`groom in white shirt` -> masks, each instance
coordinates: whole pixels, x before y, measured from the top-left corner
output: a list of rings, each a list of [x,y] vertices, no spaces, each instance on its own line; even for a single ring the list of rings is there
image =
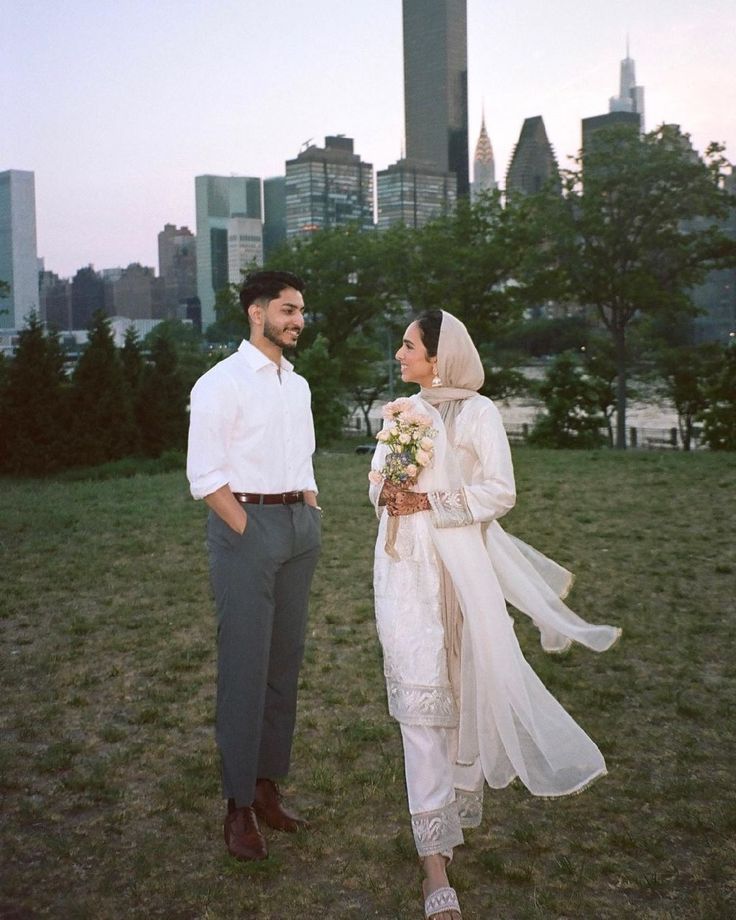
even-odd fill
[[[304,325],[303,281],[289,272],[262,271],[248,275],[239,296],[250,325],[250,340],[202,376],[192,389],[187,472],[192,495],[209,505],[207,536],[211,579],[217,611],[218,668],[216,734],[222,768],[223,795],[229,802],[224,826],[226,845],[232,856],[245,860],[264,859],[269,854],[259,821],[279,830],[294,832],[308,823],[285,808],[277,782],[288,773],[295,719],[298,674],[303,656],[309,589],[319,553],[320,519],[312,461],[315,445],[309,385],[283,356],[283,348],[293,348]]]

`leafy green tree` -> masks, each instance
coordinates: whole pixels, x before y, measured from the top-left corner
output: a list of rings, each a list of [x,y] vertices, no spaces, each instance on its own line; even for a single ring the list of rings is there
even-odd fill
[[[527,236],[526,222],[521,207],[513,204],[503,209],[498,193],[483,196],[474,205],[462,199],[453,213],[432,222],[410,234],[405,245],[407,266],[403,273],[405,281],[404,297],[416,309],[446,309],[464,322],[478,347],[493,340],[519,318],[525,306],[537,297],[537,291],[527,281],[523,267]]]
[[[673,403],[678,415],[678,426],[684,450],[690,450],[696,423],[699,417],[709,409],[709,390],[723,360],[723,353],[717,344],[708,343],[696,346],[681,346],[660,350],[657,359],[657,370],[659,374],[659,392]]]
[[[699,416],[703,423],[703,440],[711,450],[736,451],[736,346],[729,346],[722,351],[722,359],[714,370],[709,384],[706,389],[707,405],[700,411]]]
[[[72,378],[72,409],[73,413],[72,442],[74,462],[79,465],[96,465],[132,454],[137,446],[137,430],[134,413],[133,397],[127,383],[119,353],[115,346],[108,318],[99,310],[93,317],[86,346],[79,359]]]
[[[692,149],[688,137],[672,126],[663,126],[644,136],[622,127],[598,131],[591,145],[577,160],[578,168],[564,173],[564,197],[541,196],[525,204],[536,216],[539,237],[537,275],[551,283],[556,294],[595,308],[613,343],[617,373],[617,410],[616,447],[626,447],[626,424],[629,328],[644,316],[666,316],[671,323],[694,311],[689,292],[711,270],[736,264],[736,244],[718,225],[734,201],[724,187],[727,164],[721,145],[711,144],[701,159]]]
[[[28,319],[26,327],[19,333],[19,341],[15,356],[8,364],[5,380],[0,393],[0,467],[3,471],[23,475],[42,475],[63,468],[67,462],[66,436],[68,423],[67,382],[64,371],[64,356],[56,335],[47,335],[37,314],[33,313]]]
[[[582,366],[587,379],[596,409],[602,417],[607,431],[608,446],[614,447],[613,419],[617,405],[617,369],[612,345],[609,339],[604,338],[600,335],[592,335],[582,350]],[[627,391],[628,395],[633,395],[630,386]]]
[[[309,383],[312,396],[312,410],[314,421],[317,446],[324,447],[340,436],[346,415],[344,391],[339,378],[339,367],[330,356],[327,342],[321,334],[307,347],[299,350],[295,366],[299,373],[305,377]]]
[[[538,357],[552,356],[565,351],[579,349],[587,345],[590,334],[589,323],[581,316],[568,316],[570,317],[525,319],[515,324],[504,335],[494,338],[494,350],[497,354],[518,353],[525,356]]]
[[[179,371],[177,353],[170,338],[162,334],[152,338],[149,364],[146,366],[140,391],[137,416],[140,427],[141,448],[146,456],[157,457],[167,450],[185,450],[188,421],[187,410],[188,388]]]
[[[270,258],[267,267],[293,271],[305,280],[306,323],[297,352],[298,365],[302,366],[300,354],[320,338],[330,359],[330,375],[337,380],[337,390],[330,386],[329,406],[333,398],[341,399],[343,418],[347,413],[351,404],[359,407],[367,422],[371,406],[384,392],[389,380],[389,363],[406,322],[407,307],[404,299],[407,237],[405,227],[394,227],[382,233],[362,231],[355,227],[319,231],[284,248]]]
[[[536,423],[530,435],[529,442],[536,445],[559,448],[587,448],[601,446],[600,428],[604,426],[605,420],[598,408],[598,398],[595,388],[587,374],[581,369],[573,353],[565,352],[558,356],[551,365],[545,379],[538,385],[538,392],[545,404],[546,412]]]
[[[249,335],[249,325],[239,300],[240,284],[230,284],[216,293],[214,308],[216,319],[205,331],[205,337],[208,342],[226,345],[239,343],[243,338],[247,339]]]

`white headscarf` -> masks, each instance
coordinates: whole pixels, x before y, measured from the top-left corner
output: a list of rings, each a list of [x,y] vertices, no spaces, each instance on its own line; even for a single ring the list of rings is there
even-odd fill
[[[423,387],[421,391],[422,398],[433,405],[452,400],[462,400],[475,396],[483,385],[485,377],[484,368],[477,350],[464,324],[450,313],[443,310],[437,352],[437,365],[441,386],[429,388]]]

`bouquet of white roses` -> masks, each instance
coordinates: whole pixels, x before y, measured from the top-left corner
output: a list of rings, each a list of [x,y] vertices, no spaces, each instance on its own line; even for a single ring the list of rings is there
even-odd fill
[[[372,470],[369,474],[369,478],[372,483],[379,484],[385,479],[403,488],[416,484],[421,469],[431,465],[434,451],[434,438],[438,432],[432,426],[432,418],[416,410],[414,402],[407,398],[400,398],[386,404],[383,409],[383,419],[394,422],[392,426],[384,428],[376,434],[376,439],[381,443],[386,444],[389,449],[383,468],[379,471]]]

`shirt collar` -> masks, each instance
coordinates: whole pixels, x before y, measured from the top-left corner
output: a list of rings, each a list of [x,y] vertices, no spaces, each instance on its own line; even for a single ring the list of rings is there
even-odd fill
[[[275,363],[262,352],[248,341],[244,339],[239,346],[238,351],[246,360],[253,370],[257,371],[267,366],[275,366]],[[281,370],[293,371],[293,364],[286,359],[282,353],[279,366]]]

